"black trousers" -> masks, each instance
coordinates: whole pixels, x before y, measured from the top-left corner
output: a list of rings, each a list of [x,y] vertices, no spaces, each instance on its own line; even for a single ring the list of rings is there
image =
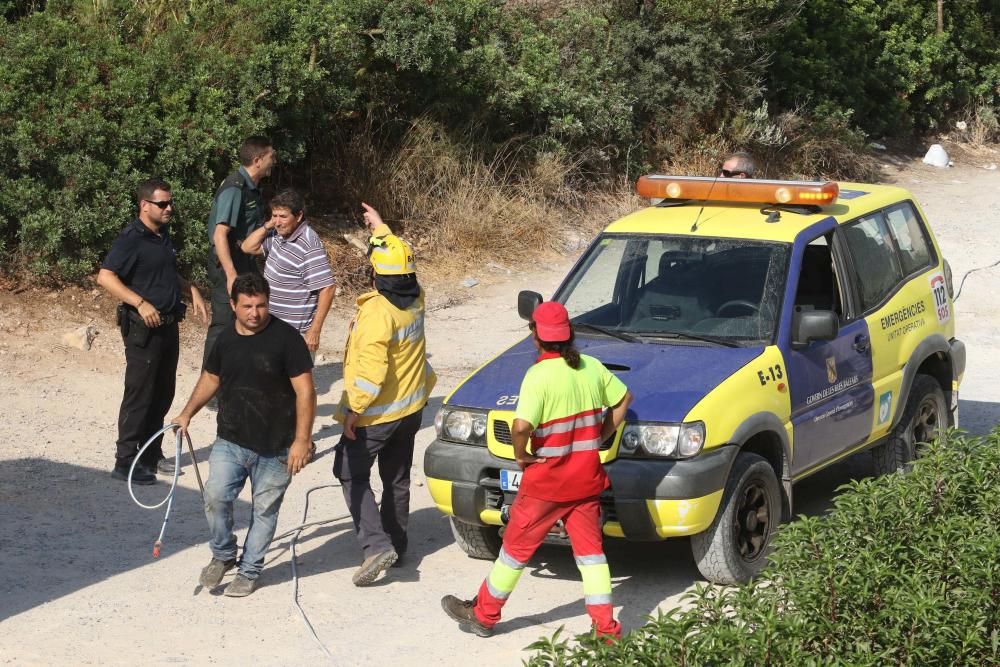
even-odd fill
[[[410,497],[410,469],[412,464],[415,438],[421,424],[422,410],[395,421],[355,429],[356,439],[352,441],[343,435],[337,446],[333,471],[340,482],[366,559],[394,548],[399,555],[405,552],[408,544],[407,533]],[[377,460],[383,488],[380,510],[377,506],[370,483],[371,468]]]
[[[234,322],[234,315],[230,303],[230,295],[227,290],[227,282],[225,273],[217,263],[210,259],[207,272],[210,288],[211,319],[207,331],[203,354],[203,365],[220,333]],[[254,257],[241,254],[233,257],[234,265],[239,274],[250,272],[260,272]]]
[[[119,415],[116,465],[122,467],[130,466],[139,449],[153,433],[163,427],[165,418],[174,398],[179,350],[178,326],[176,322],[153,329],[147,329],[131,322],[129,335],[123,335],[126,361],[124,392]],[[149,467],[154,467],[162,454],[162,434],[144,453],[141,462]]]

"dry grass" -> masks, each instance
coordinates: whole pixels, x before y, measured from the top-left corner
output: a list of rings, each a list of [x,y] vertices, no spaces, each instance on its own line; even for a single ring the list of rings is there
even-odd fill
[[[523,266],[549,252],[562,250],[565,236],[589,236],[614,219],[641,205],[627,184],[584,192],[573,186],[578,168],[577,162],[554,154],[527,157],[515,142],[503,145],[488,153],[477,147],[474,131],[456,139],[446,134],[438,124],[422,118],[412,124],[394,147],[371,123],[343,143],[345,158],[337,162],[347,166],[333,175],[348,201],[364,201],[376,207],[393,230],[413,245],[423,278],[445,278],[476,270],[491,262],[511,267]],[[335,239],[327,245],[339,280],[349,289],[360,289],[366,286],[367,263],[356,250],[340,240],[344,231],[364,236],[351,222],[322,220],[317,225],[328,239]]]
[[[396,133],[369,123],[337,141],[333,172],[324,176],[335,184],[343,201],[366,202],[376,207],[393,230],[413,244],[422,278],[430,281],[481,271],[489,262],[517,269],[547,255],[576,251],[575,241],[588,239],[610,222],[645,205],[634,193],[634,183],[622,180],[596,185],[582,174],[580,162],[558,153],[529,154],[522,144],[512,142],[487,150],[474,128],[457,138],[431,119],[419,119]],[[748,150],[757,157],[761,177],[875,181],[879,175],[878,161],[864,146],[864,139],[848,126],[827,121],[818,125],[795,113],[771,118],[764,106],[715,133],[688,140],[678,136],[663,138],[657,172],[693,175],[715,175],[724,156],[735,150]],[[311,217],[325,239],[339,283],[352,292],[367,288],[368,263],[359,251],[343,240],[344,233],[364,239],[359,209],[345,216]]]

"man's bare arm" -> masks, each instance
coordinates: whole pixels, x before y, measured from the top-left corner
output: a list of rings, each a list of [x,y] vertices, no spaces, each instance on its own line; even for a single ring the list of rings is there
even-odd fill
[[[604,442],[615,432],[624,419],[628,408],[633,399],[633,395],[627,390],[625,396],[614,406],[607,412],[602,426],[601,441]]]
[[[137,293],[124,284],[118,275],[108,269],[100,268],[96,282],[116,299],[136,308],[147,327],[154,328],[160,325],[160,316],[158,311],[153,305],[146,301]]]
[[[187,403],[179,415],[172,419],[171,423],[178,424],[182,434],[186,434],[191,418],[217,393],[220,383],[219,376],[203,370]]]
[[[296,427],[295,438],[289,449],[288,462],[288,470],[293,475],[300,471],[309,461],[312,447],[311,438],[315,414],[316,402],[316,394],[311,370],[290,379],[296,398]]]
[[[249,234],[240,245],[241,250],[248,255],[259,255],[263,254],[263,243],[268,234],[274,227],[274,223],[269,220],[260,227]]]
[[[229,244],[228,236],[230,229],[228,225],[221,223],[217,223],[213,232],[213,243],[220,266],[225,274],[227,281],[227,293],[231,291],[231,286],[237,275],[232,259]]]
[[[329,311],[331,307],[335,292],[335,287],[332,285],[319,289],[318,298],[317,309],[310,327],[304,334],[305,341],[310,352],[315,353],[318,349],[322,327]]]
[[[515,419],[513,424],[512,435],[512,444],[514,449],[515,459],[521,469],[525,469],[528,465],[543,460],[527,452],[527,448],[533,427],[528,421],[521,419]]]

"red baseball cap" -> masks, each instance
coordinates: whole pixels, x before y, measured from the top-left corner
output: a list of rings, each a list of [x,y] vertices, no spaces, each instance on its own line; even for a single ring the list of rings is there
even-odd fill
[[[571,328],[567,310],[561,303],[551,301],[544,302],[537,306],[533,313],[532,318],[535,325],[535,330],[540,340],[547,342],[559,342],[568,341],[571,336]]]

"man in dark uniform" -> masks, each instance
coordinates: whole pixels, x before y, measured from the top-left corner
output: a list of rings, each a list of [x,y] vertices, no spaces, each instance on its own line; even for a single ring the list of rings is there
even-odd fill
[[[252,136],[243,141],[239,151],[239,158],[242,166],[223,181],[216,193],[208,220],[207,229],[210,246],[208,270],[212,316],[205,343],[203,361],[207,360],[210,350],[221,331],[232,325],[234,318],[230,303],[230,293],[233,282],[238,274],[258,271],[255,259],[242,251],[240,245],[250,233],[262,225],[265,218],[263,200],[259,186],[261,179],[269,176],[275,163],[275,153],[270,140],[266,137]]]
[[[176,253],[166,227],[174,212],[170,185],[161,179],[148,179],[137,187],[138,216],[115,239],[98,274],[97,283],[120,302],[118,316],[125,347],[126,364],[124,393],[119,415],[116,462],[112,475],[115,479],[125,479],[140,446],[161,427],[174,397],[179,346],[178,323],[184,316],[185,306],[180,297],[182,291],[190,296],[194,309],[204,323],[207,319],[205,304],[199,292],[177,274]],[[145,452],[133,475],[135,484],[153,484],[157,470],[165,474],[173,474],[173,462],[162,458],[161,438]]]

